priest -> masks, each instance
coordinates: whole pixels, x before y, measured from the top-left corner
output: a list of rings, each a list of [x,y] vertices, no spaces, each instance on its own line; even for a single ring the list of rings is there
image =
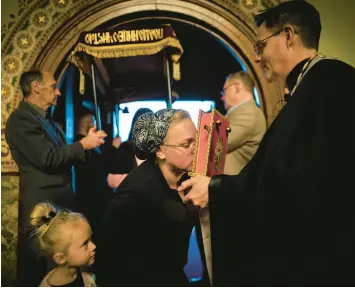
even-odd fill
[[[317,54],[321,30],[320,14],[312,5],[304,1],[288,1],[259,14],[255,18],[258,30],[255,48],[257,60],[269,82],[283,82],[290,92],[289,99],[266,133],[254,157],[237,176],[194,177],[182,183],[178,190],[192,189],[183,199],[201,207],[210,206],[214,282],[215,286],[354,286],[355,257],[355,214],[354,209],[355,197],[352,171],[355,127],[354,95],[355,69],[346,63]]]

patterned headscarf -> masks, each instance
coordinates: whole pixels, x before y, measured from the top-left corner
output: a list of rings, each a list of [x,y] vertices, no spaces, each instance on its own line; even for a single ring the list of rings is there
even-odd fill
[[[146,159],[157,151],[163,142],[167,133],[170,123],[172,119],[176,112],[181,111],[179,110],[169,108],[160,110],[155,113],[149,112],[141,115],[137,120],[134,125],[132,133],[132,140],[134,147],[135,153],[138,158],[142,160]]]

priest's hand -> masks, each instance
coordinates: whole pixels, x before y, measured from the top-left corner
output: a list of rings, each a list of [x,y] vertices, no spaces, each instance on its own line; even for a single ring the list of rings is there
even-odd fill
[[[191,186],[191,189],[187,194],[186,196],[182,197],[183,202],[186,203],[190,202],[194,205],[199,206],[202,208],[206,207],[208,204],[209,199],[208,198],[208,189],[209,183],[211,179],[210,177],[202,176],[195,176],[190,179],[185,181],[178,187],[178,191],[184,191],[190,188]]]

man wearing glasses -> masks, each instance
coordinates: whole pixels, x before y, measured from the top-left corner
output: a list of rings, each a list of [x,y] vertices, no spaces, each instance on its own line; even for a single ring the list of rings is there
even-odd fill
[[[287,1],[256,16],[257,27],[256,60],[260,65],[268,81],[285,83],[292,96],[267,131],[254,157],[237,176],[218,175],[211,178],[199,176],[185,181],[178,189],[183,190],[191,186],[190,191],[183,200],[202,207],[209,205],[210,210],[214,277],[214,284],[218,286],[354,286],[355,257],[355,231],[353,174],[350,168],[354,160],[349,154],[355,145],[354,97],[355,69],[341,61],[324,57],[318,54],[321,25],[319,13],[312,5],[304,1]]]
[[[237,175],[254,155],[266,130],[266,123],[265,118],[261,110],[256,105],[253,94],[254,82],[252,78],[247,72],[239,71],[239,72],[230,74],[225,81],[221,99],[224,103],[227,112],[226,117],[230,123],[232,130],[228,137],[228,144],[225,168],[224,170],[225,174],[232,175]]]

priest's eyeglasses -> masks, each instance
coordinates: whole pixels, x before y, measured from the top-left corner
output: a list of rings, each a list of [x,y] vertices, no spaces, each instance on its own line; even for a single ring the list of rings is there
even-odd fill
[[[261,55],[264,48],[266,47],[267,41],[268,40],[273,37],[278,36],[281,32],[285,30],[285,28],[283,28],[265,38],[261,40],[259,40],[255,43],[254,48],[255,51],[258,56],[260,56]]]

